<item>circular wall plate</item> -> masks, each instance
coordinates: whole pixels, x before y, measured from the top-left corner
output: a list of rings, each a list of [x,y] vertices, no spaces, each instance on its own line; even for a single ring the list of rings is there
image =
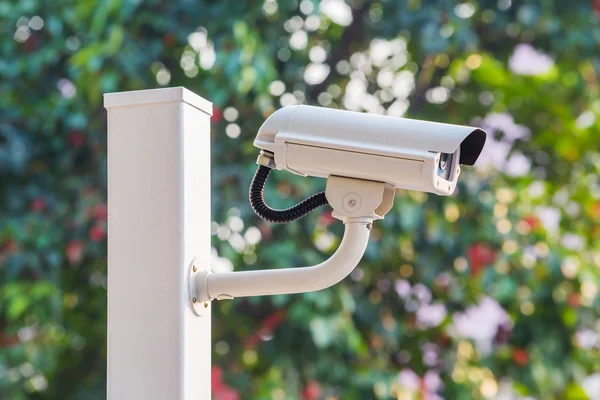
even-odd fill
[[[201,265],[199,258],[195,258],[190,266],[189,273],[189,291],[190,295],[189,297],[192,308],[194,312],[197,316],[210,315],[211,302],[207,301],[203,302],[198,299],[198,293],[197,282],[204,282],[207,278],[210,266]]]

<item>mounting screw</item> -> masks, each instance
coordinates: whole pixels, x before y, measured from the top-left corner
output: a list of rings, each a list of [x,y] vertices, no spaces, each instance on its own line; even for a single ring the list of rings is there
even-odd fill
[[[204,308],[208,308],[208,302],[204,302]]]
[[[368,223],[367,225],[367,229],[370,231],[372,228],[372,223]]]
[[[197,302],[197,298],[195,296],[192,300],[193,303],[196,303]]]
[[[194,265],[192,269],[194,271],[192,272],[197,272],[197,267]]]
[[[353,199],[352,199],[348,201],[348,205],[351,207],[354,207],[356,205],[356,201]]]

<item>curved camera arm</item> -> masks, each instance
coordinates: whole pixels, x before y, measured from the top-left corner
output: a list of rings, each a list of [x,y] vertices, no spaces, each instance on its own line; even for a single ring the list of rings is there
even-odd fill
[[[350,221],[346,223],[344,236],[338,249],[329,259],[317,265],[297,268],[228,272],[208,274],[203,282],[196,282],[199,301],[208,301],[214,299],[228,299],[236,297],[300,293],[321,290],[336,284],[347,276],[357,266],[363,255],[367,245],[371,226],[370,222],[361,219],[357,221]]]
[[[347,276],[357,265],[365,252],[373,220],[382,218],[391,209],[395,192],[393,187],[384,183],[330,176],[327,183],[326,196],[334,211],[332,215],[345,223],[344,237],[336,252],[327,260],[315,266],[297,268],[213,273],[207,272],[194,274],[191,278],[191,296],[194,304],[210,301],[214,299],[220,300],[251,296],[300,293],[321,290],[336,284]]]

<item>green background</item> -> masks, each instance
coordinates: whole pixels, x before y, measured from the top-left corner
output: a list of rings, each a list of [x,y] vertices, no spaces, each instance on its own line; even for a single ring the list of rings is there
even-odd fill
[[[258,150],[251,145],[261,121],[284,104],[304,103],[484,127],[490,132],[484,153],[475,168],[464,168],[457,191],[451,198],[399,190],[392,212],[374,224],[371,242],[359,269],[337,286],[317,293],[244,299],[214,304],[213,398],[220,400],[251,399],[492,399],[496,398],[597,399],[600,392],[600,310],[597,296],[600,268],[600,97],[600,2],[588,0],[555,1],[493,0],[456,2],[447,0],[262,1],[0,0],[0,393],[2,399],[102,399],[106,392],[106,114],[102,104],[102,93],[182,85],[215,103],[212,131],[214,264],[220,268],[282,268],[319,262],[333,253],[343,229],[325,208],[285,227],[262,223],[249,208],[247,192]],[[273,206],[286,207],[323,188],[325,181],[278,172],[270,178],[266,197]]]

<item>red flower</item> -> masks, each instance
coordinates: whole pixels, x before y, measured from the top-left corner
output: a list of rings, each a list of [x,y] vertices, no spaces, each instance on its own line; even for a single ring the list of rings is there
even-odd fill
[[[17,243],[15,240],[11,239],[7,240],[2,246],[0,250],[0,252],[5,253],[13,252],[13,251],[17,250]]]
[[[470,269],[471,275],[475,276],[485,267],[495,262],[496,252],[492,249],[481,243],[475,243],[468,248],[467,252],[467,256],[469,260],[470,265]]]
[[[222,381],[222,370],[217,366],[213,366],[211,369],[211,382],[212,390],[214,391],[219,390],[225,386],[223,382]]]
[[[73,240],[67,245],[66,252],[66,256],[70,263],[71,264],[77,264],[82,261],[83,255],[83,243],[78,240]]]
[[[278,311],[268,316],[261,322],[260,327],[256,333],[248,338],[245,343],[246,347],[252,348],[256,346],[264,335],[270,332],[278,326],[285,318],[285,313],[282,311]]]
[[[317,400],[321,397],[322,391],[321,385],[316,381],[310,381],[306,386],[302,392],[302,399],[307,400]]]
[[[21,344],[21,340],[20,340],[18,335],[16,334],[10,334],[0,333],[0,348],[4,349],[15,346]]]
[[[23,44],[27,52],[31,52],[38,48],[39,42],[40,42],[36,35],[31,35]]]
[[[280,310],[268,316],[262,321],[261,325],[261,329],[266,329],[270,330],[276,327],[277,326],[284,320],[285,314],[282,310]]]
[[[213,395],[214,400],[239,400],[240,398],[239,393],[234,389],[229,387],[223,383],[222,378],[222,371],[218,366],[213,366],[211,370],[211,387]]]
[[[512,357],[513,361],[520,367],[522,367],[526,365],[529,361],[529,356],[526,350],[520,348],[516,348],[513,352]]]
[[[579,307],[581,303],[581,299],[579,293],[570,293],[567,298],[567,304],[572,307]]]
[[[0,264],[2,264],[5,260],[9,254],[17,250],[18,249],[18,245],[17,244],[13,239],[9,239],[9,240],[0,245]],[[0,348],[2,347],[0,344]],[[0,336],[1,338],[1,333]]]
[[[31,205],[31,207],[32,211],[36,212],[40,212],[43,211],[46,207],[46,202],[44,198],[39,197],[35,199],[34,199]]]
[[[164,35],[162,40],[164,45],[168,47],[169,47],[173,46],[176,42],[176,36],[172,33],[166,33],[168,34]]]
[[[102,220],[102,221],[106,220],[107,216],[107,207],[106,203],[100,203],[95,206],[93,212],[94,218],[97,220]]]
[[[451,341],[451,340],[450,336],[449,336],[444,333],[441,333],[438,335],[437,342],[441,347],[444,347],[448,345]]]
[[[82,132],[78,131],[74,131],[69,134],[69,140],[68,140],[71,147],[75,148],[79,148],[83,146],[84,145],[86,141],[86,137],[85,136]]]
[[[213,113],[211,118],[211,122],[213,123],[217,123],[221,121],[223,117],[223,115],[222,111],[218,108],[217,107],[213,107]]]
[[[106,233],[104,228],[97,224],[96,224],[90,229],[89,234],[89,236],[92,241],[97,242],[101,241],[104,237],[105,237]]]
[[[596,219],[600,219],[600,202],[596,202],[596,203],[590,206],[589,209],[589,213],[592,218]]]
[[[214,391],[214,399],[217,400],[239,400],[240,398],[239,393],[235,390],[229,387],[224,387],[218,391]]]
[[[532,231],[542,226],[539,220],[536,216],[532,215],[522,217],[522,221],[526,223]]]
[[[335,222],[336,219],[332,216],[332,212],[328,210],[323,212],[322,212],[319,218],[319,223],[326,226],[331,224],[331,223]]]

